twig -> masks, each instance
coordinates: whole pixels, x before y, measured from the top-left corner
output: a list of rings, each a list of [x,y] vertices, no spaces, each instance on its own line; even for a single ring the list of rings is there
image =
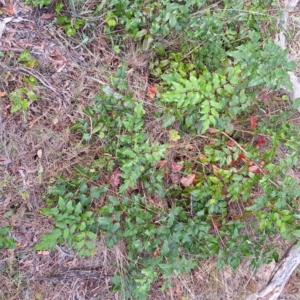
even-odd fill
[[[46,87],[52,91],[56,94],[58,94],[57,90],[54,87],[38,72],[29,68],[21,67],[14,68],[4,65],[6,64],[0,63],[0,66],[6,70],[11,71],[9,72],[21,73],[21,74],[34,76],[36,78]]]

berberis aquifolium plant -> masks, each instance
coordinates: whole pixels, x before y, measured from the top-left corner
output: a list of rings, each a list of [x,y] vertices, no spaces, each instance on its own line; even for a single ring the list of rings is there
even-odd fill
[[[268,12],[277,4],[272,1],[176,1],[163,0],[159,2],[126,0],[105,2],[95,9],[95,15],[104,13],[103,34],[110,37],[112,47],[118,53],[126,52],[127,42],[135,43],[142,51],[151,52],[146,70],[150,81],[146,97],[137,97],[129,83],[133,70],[125,61],[119,63],[91,103],[86,106],[83,112],[71,129],[82,137],[83,144],[101,141],[102,149],[90,166],[78,166],[71,178],[60,177],[46,196],[48,207],[40,211],[54,220],[54,230],[41,237],[35,249],[54,249],[56,244],[65,244],[83,256],[93,255],[97,250],[96,244],[98,237],[105,237],[107,247],[112,247],[122,240],[126,248],[127,265],[111,279],[112,289],[120,291],[120,298],[146,299],[153,282],[159,278],[163,280],[163,291],[171,285],[173,274],[190,273],[200,260],[215,257],[220,268],[226,264],[235,269],[247,257],[255,268],[264,263],[279,259],[277,245],[271,238],[277,235],[288,241],[300,236],[298,201],[300,193],[297,180],[288,175],[288,171],[297,167],[299,154],[299,130],[289,119],[294,111],[281,87],[290,87],[288,72],[296,66],[287,60],[287,53],[275,44],[271,38],[266,38],[262,28],[268,26],[270,31],[275,30],[274,21]],[[277,105],[284,102],[284,109],[271,109]],[[278,157],[278,149],[284,150],[285,156]]]

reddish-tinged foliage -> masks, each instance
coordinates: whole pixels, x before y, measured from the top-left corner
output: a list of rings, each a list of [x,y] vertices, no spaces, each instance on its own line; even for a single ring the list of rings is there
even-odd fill
[[[156,92],[156,90],[154,86],[149,85],[148,88],[148,93],[151,94],[155,94]]]
[[[109,181],[110,185],[112,185],[114,187],[118,187],[120,183],[120,171],[121,170],[117,169],[112,173],[110,180]]]
[[[171,173],[170,176],[171,182],[174,184],[176,184],[180,183],[180,174],[176,173]]]
[[[212,220],[214,227],[218,229],[221,228],[221,223],[220,222],[216,220]]]
[[[192,185],[196,176],[195,174],[191,174],[189,175],[181,178],[180,183],[185,187],[187,187],[191,185],[191,183]]]
[[[207,131],[212,134],[218,133],[220,131],[218,129],[212,128],[208,128],[208,130]]]
[[[249,167],[248,170],[250,172],[257,174],[261,173],[260,169],[261,168],[255,165],[253,165]]]
[[[159,168],[160,168],[166,165],[167,161],[168,160],[162,160],[158,162],[157,161],[156,167]]]
[[[261,136],[260,135],[256,144],[257,147],[260,147],[264,145],[265,141],[263,137]]]
[[[240,153],[238,157],[240,158],[238,159],[245,159],[246,158],[244,153]]]
[[[171,163],[171,167],[172,171],[176,173],[177,172],[181,171],[183,167],[183,164],[178,164],[173,161]]]
[[[269,96],[269,94],[264,94],[263,96],[263,100],[268,100]]]
[[[252,115],[250,119],[250,124],[252,129],[255,130],[257,126],[257,117],[254,115]]]

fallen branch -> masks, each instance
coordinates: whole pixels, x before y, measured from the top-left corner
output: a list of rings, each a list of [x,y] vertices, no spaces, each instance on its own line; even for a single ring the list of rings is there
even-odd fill
[[[266,286],[260,291],[252,294],[247,297],[246,300],[274,300],[278,299],[284,288],[289,278],[295,269],[300,263],[300,248],[295,247],[297,241],[295,241],[288,249],[283,256],[280,261],[275,268]]]

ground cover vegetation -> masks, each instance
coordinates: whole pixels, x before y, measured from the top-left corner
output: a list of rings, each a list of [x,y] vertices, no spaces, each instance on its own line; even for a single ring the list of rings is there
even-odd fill
[[[51,3],[45,0],[28,0],[26,4],[41,8],[50,7],[57,15],[55,26],[62,26],[68,37],[82,36],[82,44],[86,44],[95,25],[100,20],[104,38],[116,58],[106,65],[106,81],[100,84],[98,93],[92,100],[83,104],[69,130],[79,138],[81,147],[87,147],[96,142],[102,145],[93,160],[73,168],[71,173],[59,175],[43,197],[44,205],[39,211],[53,221],[53,229],[40,237],[33,250],[54,250],[57,245],[75,250],[78,256],[88,257],[97,254],[96,240],[101,236],[105,237],[106,246],[110,248],[121,242],[125,244],[126,262],[111,278],[111,291],[118,291],[120,299],[146,299],[154,282],[160,279],[162,291],[172,286],[172,276],[193,272],[198,263],[214,256],[220,269],[226,264],[235,270],[244,259],[249,259],[254,270],[264,263],[278,260],[280,252],[275,237],[291,242],[300,237],[299,183],[290,170],[297,170],[299,155],[299,129],[291,120],[300,101],[291,102],[289,96],[290,83],[288,72],[295,69],[295,64],[287,60],[287,53],[273,42],[280,10],[276,1],[141,1],[137,0],[90,2],[76,1]],[[30,104],[39,100],[35,89],[39,82],[33,75],[24,77],[24,86],[10,93],[11,113],[22,113],[26,124]],[[26,49],[19,56],[18,63],[34,69],[38,65]],[[0,232],[4,237],[1,247],[15,247],[14,241],[7,235],[11,227],[3,227]],[[134,58],[127,55],[129,49],[134,49]]]

